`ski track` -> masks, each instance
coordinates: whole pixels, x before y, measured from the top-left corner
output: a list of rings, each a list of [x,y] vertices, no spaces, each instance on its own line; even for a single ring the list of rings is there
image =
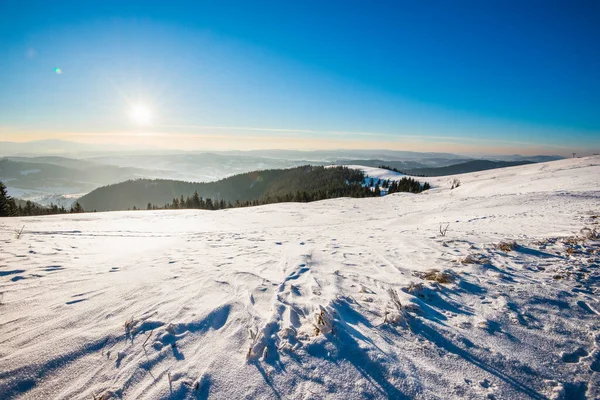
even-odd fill
[[[450,191],[452,177],[426,178],[434,189],[417,195],[401,193],[374,199],[337,199],[307,204],[292,203],[219,211],[143,211],[0,219],[0,398],[122,399],[253,398],[284,399],[470,398],[600,399],[600,240],[596,234],[600,229],[600,157],[591,157],[458,175],[462,186]],[[20,240],[13,232],[25,226]],[[439,228],[448,225],[447,234],[442,236]]]

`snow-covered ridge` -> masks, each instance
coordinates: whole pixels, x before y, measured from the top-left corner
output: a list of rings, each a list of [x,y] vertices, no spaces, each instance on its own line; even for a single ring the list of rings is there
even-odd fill
[[[364,166],[360,165],[341,165],[351,169],[355,169],[363,171],[363,172],[368,179],[372,178],[376,180],[378,179],[383,180],[391,180],[389,181],[399,180],[403,177],[405,177],[405,175],[401,173],[381,168]]]
[[[534,398],[600,398],[600,239],[600,157],[589,157],[439,178],[418,178],[432,183],[434,188],[420,194],[400,193],[378,198],[330,200],[305,204],[290,203],[219,211],[191,210],[120,212],[0,219],[0,392],[4,398],[149,398],[311,398]],[[454,177],[462,182],[458,189],[449,189]]]

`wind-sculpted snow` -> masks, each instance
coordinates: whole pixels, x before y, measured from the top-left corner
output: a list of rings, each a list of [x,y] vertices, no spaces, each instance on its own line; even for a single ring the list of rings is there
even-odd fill
[[[434,188],[420,194],[400,193],[379,198],[331,200],[305,204],[284,204],[218,211],[140,211],[0,219],[0,398],[107,399],[265,398],[280,399],[527,398],[600,399],[600,159],[596,157],[529,165],[443,178],[426,178]],[[454,177],[462,184],[450,190]]]

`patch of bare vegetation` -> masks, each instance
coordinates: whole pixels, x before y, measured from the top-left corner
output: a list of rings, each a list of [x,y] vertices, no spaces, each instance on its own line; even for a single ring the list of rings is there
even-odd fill
[[[130,319],[125,321],[124,326],[125,331],[127,335],[129,335],[133,333],[133,329],[135,326],[137,322],[137,321],[134,320],[133,315]]]
[[[258,330],[254,331],[252,329],[248,328],[250,343],[248,351],[246,356],[247,360],[259,357],[264,347],[260,345],[260,341],[262,337],[259,333]]]
[[[487,264],[490,262],[489,258],[485,257],[486,256],[479,254],[480,255],[470,254],[460,260],[460,263],[467,265],[469,264],[473,264],[482,265]]]
[[[516,249],[517,245],[515,241],[502,241],[495,245],[495,247],[499,250],[500,250],[504,252],[508,252],[512,251]]]
[[[425,289],[423,283],[411,283],[409,286],[403,289],[406,293],[416,296],[418,296],[422,297],[422,295]]]
[[[121,398],[122,396],[122,392],[119,388],[119,390],[107,390],[100,394],[101,395],[96,395],[92,394],[92,396],[94,400],[107,400],[115,398]]]
[[[333,325],[331,319],[325,309],[321,306],[319,306],[319,310],[315,316],[315,321],[314,325],[315,331],[315,336],[321,334],[325,335],[329,333],[333,333]]]
[[[446,271],[441,271],[437,269],[432,269],[427,271],[421,275],[422,279],[433,281],[437,282],[441,284],[447,284],[452,283],[455,279],[454,275]]]
[[[587,240],[585,237],[573,236],[571,237],[567,237],[562,239],[562,243],[568,245],[577,245],[586,241]]]
[[[600,234],[595,227],[593,229],[585,227],[586,228],[581,229],[580,233],[588,240],[596,240],[600,239]]]

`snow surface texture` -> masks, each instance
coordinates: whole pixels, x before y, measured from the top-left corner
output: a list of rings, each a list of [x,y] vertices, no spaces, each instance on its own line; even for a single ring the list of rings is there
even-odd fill
[[[0,231],[0,397],[70,399],[208,398],[223,399],[255,398],[318,399],[393,398],[600,399],[600,241],[595,231],[600,228],[600,157],[559,161],[460,175],[461,187],[450,190],[451,177],[428,179],[436,188],[420,194],[400,193],[380,198],[338,199],[306,204],[291,203],[220,211],[139,211],[1,219]]]

